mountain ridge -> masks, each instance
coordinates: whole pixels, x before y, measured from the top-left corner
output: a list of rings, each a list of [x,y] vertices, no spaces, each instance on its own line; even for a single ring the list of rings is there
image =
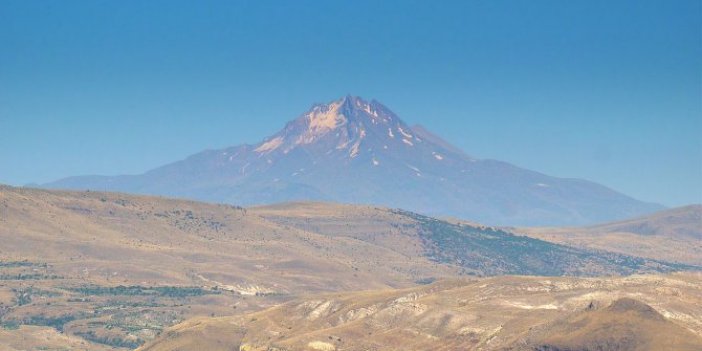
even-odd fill
[[[215,150],[207,150],[138,175],[70,177],[43,186],[53,188],[107,190],[190,198],[203,201],[248,205],[266,204],[289,201],[329,201],[403,208],[428,215],[454,216],[497,225],[583,225],[637,216],[661,209],[660,205],[641,202],[604,186],[586,180],[558,178],[520,168],[502,161],[474,158],[420,126],[412,127],[403,121],[388,108],[375,100],[368,101],[350,95],[326,104],[314,104],[309,111],[289,122],[278,132],[255,144],[246,144]]]

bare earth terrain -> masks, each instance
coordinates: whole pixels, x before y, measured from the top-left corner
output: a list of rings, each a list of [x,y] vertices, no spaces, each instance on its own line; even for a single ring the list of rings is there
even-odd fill
[[[568,349],[570,340],[587,346],[592,340],[569,334],[566,322],[550,326],[557,317],[577,324],[591,315],[606,321],[613,312],[616,321],[652,307],[651,328],[668,328],[696,346],[701,331],[699,262],[674,256],[677,246],[665,246],[669,241],[661,240],[661,256],[620,247],[577,245],[544,236],[543,240],[517,235],[510,230],[431,218],[404,211],[373,207],[314,203],[297,203],[251,208],[116,193],[48,191],[0,186],[0,344],[7,350],[125,350],[139,348],[159,350],[247,349],[423,349],[549,347],[542,350]],[[623,318],[618,304],[608,310],[609,303],[621,297],[634,298],[637,303],[624,302]],[[551,339],[555,329],[568,340]],[[699,244],[699,239],[687,234],[684,239]],[[641,341],[656,346],[657,340]]]
[[[298,300],[260,312],[232,317],[193,319],[169,329],[152,343],[140,349],[144,351],[171,350],[229,350],[234,346],[242,350],[699,350],[702,345],[702,276],[698,274],[676,274],[663,276],[634,276],[623,278],[555,278],[510,276],[462,281],[446,281],[416,288],[321,295],[313,298]]]
[[[638,256],[698,265],[702,265],[702,205],[693,205],[662,211],[646,216],[623,221],[581,228],[527,228],[514,230],[518,232],[539,239],[578,247],[608,250]]]

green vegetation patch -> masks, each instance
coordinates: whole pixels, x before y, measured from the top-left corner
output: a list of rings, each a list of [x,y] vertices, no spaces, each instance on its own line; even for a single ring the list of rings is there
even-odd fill
[[[694,267],[602,251],[580,249],[514,234],[497,228],[457,224],[447,222],[405,211],[398,210],[394,213],[415,219],[418,235],[426,247],[425,256],[436,262],[462,267],[465,274],[490,275],[512,274],[553,276],[572,275],[599,275],[604,273],[629,274],[644,272],[666,272],[689,269]]]
[[[87,340],[93,342],[113,347],[134,349],[142,345],[145,341],[138,338],[134,339],[117,337],[113,336],[101,336],[97,335],[94,331],[90,330],[85,332],[75,332],[74,334]]]
[[[200,296],[214,294],[219,294],[222,292],[209,289],[205,289],[198,287],[178,287],[174,286],[156,287],[132,286],[116,286],[112,287],[92,286],[84,286],[86,287],[70,288],[69,290],[85,295],[116,296],[154,296],[180,298],[187,297]]]
[[[52,327],[59,331],[64,332],[64,325],[79,318],[80,316],[68,314],[64,315],[56,316],[48,316],[41,314],[37,315],[33,315],[21,321],[21,324],[27,325],[44,326]]]
[[[40,263],[25,260],[21,261],[0,261],[0,268],[6,268],[27,267],[32,267],[47,268],[49,264],[45,263]]]
[[[0,280],[50,280],[63,279],[63,277],[59,275],[54,274],[32,273],[20,273],[12,274],[2,273],[0,276]]]

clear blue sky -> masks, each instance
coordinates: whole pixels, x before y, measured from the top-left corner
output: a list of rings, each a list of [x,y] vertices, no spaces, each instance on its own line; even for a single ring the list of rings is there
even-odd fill
[[[302,1],[0,1],[0,6],[0,182],[17,185],[46,182],[70,175],[139,173],[205,149],[255,142],[281,128],[315,102],[325,102],[349,93],[382,101],[409,123],[420,123],[476,157],[498,159],[555,176],[583,178],[596,181],[640,199],[673,206],[702,201],[702,1]]]

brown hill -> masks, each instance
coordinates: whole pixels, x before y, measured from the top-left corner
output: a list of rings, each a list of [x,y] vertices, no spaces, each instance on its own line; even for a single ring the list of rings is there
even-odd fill
[[[280,225],[267,220],[253,211],[238,207],[152,197],[90,192],[60,192],[0,187],[0,234],[3,244],[0,248],[0,257],[6,261],[27,261],[49,263],[56,274],[84,279],[101,284],[139,284],[158,285],[164,282],[183,285],[224,286],[244,293],[257,291],[281,294],[412,285],[414,280],[428,276],[453,276],[457,268],[431,262],[418,254],[411,256],[344,235],[331,236]],[[409,221],[387,210],[359,207],[358,211],[368,216],[368,221],[400,224]],[[379,266],[379,259],[389,263]],[[394,231],[399,236],[404,234]]]
[[[9,349],[62,348],[96,350],[106,347],[124,350],[133,348],[154,337],[166,327],[195,316],[227,315],[265,308],[305,293],[414,286],[414,281],[427,277],[455,276],[459,268],[435,263],[418,254],[413,256],[346,236],[332,236],[281,226],[243,208],[160,198],[89,192],[59,192],[0,187],[0,338],[0,343]],[[378,211],[376,215],[392,223],[401,223],[399,216],[387,211]]]
[[[690,238],[702,240],[702,205],[691,205],[657,212],[649,215],[628,220],[593,226],[589,228],[599,232],[624,232],[637,234],[646,236],[650,235],[665,236],[672,238]]]
[[[484,226],[455,224],[407,212],[364,206],[324,204],[291,204],[252,209],[154,197],[92,192],[66,192],[0,187],[0,234],[3,244],[0,248],[0,258],[7,261],[25,260],[50,264],[55,274],[82,278],[100,284],[137,284],[158,285],[163,283],[226,287],[244,293],[254,292],[283,294],[412,286],[416,280],[454,276],[461,273],[479,275],[504,274],[587,275],[674,271],[686,267],[603,252],[589,252],[514,235],[506,231]]]
[[[702,205],[692,205],[658,212],[645,216],[623,221],[579,228],[520,228],[515,231],[531,237],[549,241],[583,248],[608,250],[630,255],[683,263],[695,265],[702,265]]]
[[[164,329],[187,319],[249,313],[312,294],[346,291],[412,288],[436,279],[503,274],[556,275],[600,275],[667,272],[691,267],[606,252],[582,250],[516,235],[496,228],[443,221],[407,212],[372,207],[325,204],[288,204],[253,209],[173,199],[98,192],[66,192],[0,187],[0,323],[2,340],[25,340],[25,344],[13,343],[13,349],[77,347],[74,343],[77,339],[85,349],[94,350],[107,346],[122,350],[136,347],[160,334]]]
[[[645,351],[673,350],[678,351],[693,351],[702,349],[702,339],[689,330],[678,324],[671,322],[650,306],[632,298],[621,298],[611,303],[608,307],[600,309],[589,308],[581,312],[574,313],[564,318],[560,318],[538,331],[527,341],[522,341],[515,349],[528,349],[548,351],[569,350]]]
[[[624,278],[587,278],[500,277],[465,281],[447,281],[410,289],[371,291],[320,295],[293,301],[264,311],[238,316],[190,320],[170,328],[154,341],[142,347],[139,351],[192,350],[207,349],[212,351],[236,349],[246,350],[543,350],[699,350],[702,346],[702,293],[700,287],[702,275],[678,274],[663,277],[649,276],[635,276]]]

